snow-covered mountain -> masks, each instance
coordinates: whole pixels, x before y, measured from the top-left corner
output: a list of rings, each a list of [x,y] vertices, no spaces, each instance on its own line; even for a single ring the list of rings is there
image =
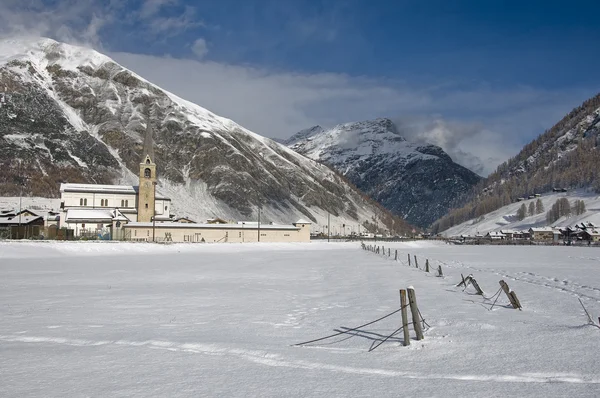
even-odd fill
[[[116,183],[136,184],[144,132],[149,121],[154,134],[156,160],[159,174],[159,192],[172,197],[175,212],[200,220],[215,216],[234,219],[256,218],[258,208],[263,207],[263,221],[290,222],[302,217],[324,225],[329,211],[333,225],[344,224],[349,226],[374,222],[376,214],[383,223],[391,226],[392,218],[331,170],[277,143],[160,88],[95,51],[46,39],[9,39],[0,42],[0,162],[3,172],[0,178],[0,195],[18,195],[21,175],[27,177],[24,193],[34,196],[57,197],[59,182]],[[396,220],[396,228],[407,225]]]
[[[551,128],[526,145],[517,155],[499,166],[497,170],[479,184],[466,196],[463,204],[436,222],[433,227],[434,232],[439,232],[466,221],[483,216],[490,212],[514,202],[521,197],[552,192],[555,187],[571,190],[578,189],[600,192],[600,93],[574,109]]]
[[[310,158],[326,164],[341,173],[360,189],[391,211],[416,225],[427,226],[446,213],[452,204],[464,193],[470,190],[481,178],[471,171],[457,164],[439,147],[432,145],[420,145],[409,142],[400,134],[392,121],[388,119],[374,120],[342,124],[326,130],[318,126],[299,132],[285,142],[292,149]]]

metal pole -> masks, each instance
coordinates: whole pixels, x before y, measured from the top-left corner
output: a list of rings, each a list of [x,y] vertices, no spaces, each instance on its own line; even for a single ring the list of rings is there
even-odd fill
[[[21,168],[22,166],[22,162],[20,159],[19,164],[19,183],[20,187],[19,208],[19,217],[18,228],[17,239],[21,238],[20,237],[21,223],[22,201],[22,192],[23,182],[21,176],[22,172]]]
[[[328,213],[328,228],[327,226],[328,232],[328,242],[330,242],[330,213]]]
[[[261,209],[259,206],[258,211],[258,242],[260,242],[260,230],[261,214]]]
[[[153,212],[153,218],[152,216],[153,226],[152,241],[155,242],[155,227],[156,207],[156,188],[157,182],[153,182],[153,196],[154,200],[153,207],[154,205]]]

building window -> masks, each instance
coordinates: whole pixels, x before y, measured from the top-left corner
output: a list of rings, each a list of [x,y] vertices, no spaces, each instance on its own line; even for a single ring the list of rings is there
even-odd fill
[[[101,199],[100,206],[103,207],[104,207],[104,199]]]
[[[87,198],[85,198],[84,201],[83,205],[84,203],[84,206],[87,206]]]
[[[121,200],[121,207],[124,207],[124,200]]]
[[[83,206],[83,198],[80,198],[80,206]]]
[[[146,168],[144,171],[144,177],[147,178],[151,178],[151,170],[150,168]]]
[[[134,230],[134,236],[137,236],[137,230]]]
[[[147,235],[149,238],[150,233],[149,229],[148,231],[147,229]]]
[[[85,224],[81,224],[82,229],[85,229]]]
[[[242,232],[239,232],[239,238],[243,237],[242,236]]]
[[[165,211],[169,210],[168,209],[168,206],[165,206]]]
[[[148,205],[146,202],[145,207],[147,209],[148,209]]]
[[[147,156],[146,163],[146,164],[150,164],[151,163],[149,158]]]
[[[128,200],[125,200],[125,207],[128,207]]]

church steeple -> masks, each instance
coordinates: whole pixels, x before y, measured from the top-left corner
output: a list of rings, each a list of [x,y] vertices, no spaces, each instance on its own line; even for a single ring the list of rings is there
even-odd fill
[[[153,135],[150,117],[148,115],[148,119],[145,134],[143,146],[142,161],[145,162],[147,157],[149,157],[152,163],[154,160],[154,148]]]
[[[148,117],[144,140],[142,156],[140,166],[138,196],[138,213],[137,222],[151,222],[155,214],[155,199],[157,179],[156,172],[156,165],[154,162],[153,135],[150,117]]]

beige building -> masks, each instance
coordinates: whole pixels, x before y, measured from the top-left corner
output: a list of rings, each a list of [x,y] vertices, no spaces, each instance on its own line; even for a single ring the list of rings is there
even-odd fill
[[[255,242],[310,242],[310,229],[311,223],[305,220],[299,220],[290,225],[247,223],[225,224],[191,223],[164,222],[158,223],[129,223],[124,226],[126,239],[136,241],[151,241],[162,242],[166,241],[181,242],[205,242],[209,243],[218,242],[238,243]]]

